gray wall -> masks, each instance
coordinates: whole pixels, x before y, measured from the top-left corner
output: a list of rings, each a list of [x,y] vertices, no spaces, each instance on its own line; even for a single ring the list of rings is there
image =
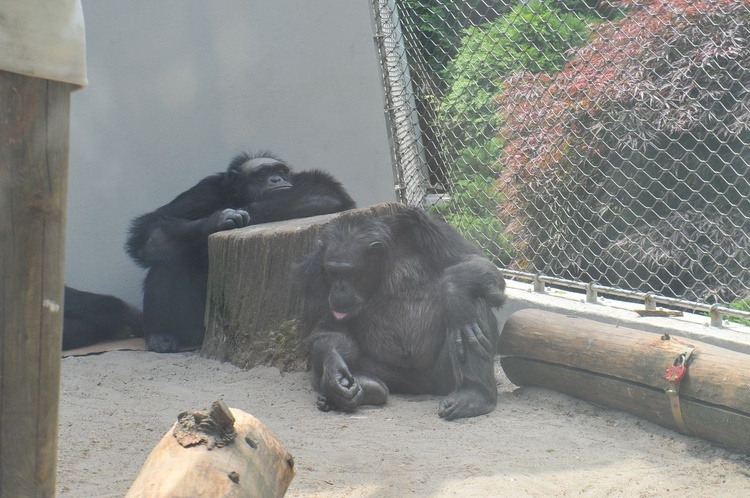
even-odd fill
[[[233,0],[211,1],[184,0],[158,1],[84,0],[89,86],[72,96],[66,283],[84,290],[113,294],[140,306],[141,282],[146,272],[136,267],[123,250],[130,219],[162,205],[206,175],[224,169],[232,156],[243,150],[272,150],[298,169],[322,168],[337,176],[360,206],[395,200],[377,55],[373,41],[368,2],[347,0]]]

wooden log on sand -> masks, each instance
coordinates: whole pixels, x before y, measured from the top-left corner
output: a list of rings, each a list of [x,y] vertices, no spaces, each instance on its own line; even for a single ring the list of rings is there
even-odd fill
[[[252,416],[242,411],[228,408],[222,401],[213,404],[210,412],[186,412],[179,415],[178,420],[152,451],[125,498],[213,497],[217,498],[240,497],[283,497],[295,473],[293,456],[286,451],[268,428]]]
[[[257,365],[270,365],[289,370],[302,370],[306,368],[306,354],[297,333],[296,325],[302,302],[301,287],[293,280],[293,265],[302,259],[314,246],[318,232],[324,224],[338,216],[366,217],[375,214],[390,213],[402,208],[400,204],[387,203],[340,213],[259,225],[212,234],[209,240],[209,271],[206,313],[206,333],[200,354],[205,357],[229,362],[241,368],[250,368]]]
[[[539,310],[525,309],[515,313],[507,320],[500,339],[501,365],[510,381],[517,385],[546,387],[601,405],[625,411],[666,427],[743,451],[750,451],[750,355],[680,337],[655,334],[619,326]],[[676,372],[684,365],[684,376],[681,381],[667,382],[666,371]]]

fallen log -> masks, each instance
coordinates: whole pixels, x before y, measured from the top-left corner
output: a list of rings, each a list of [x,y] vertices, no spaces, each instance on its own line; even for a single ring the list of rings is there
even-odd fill
[[[282,446],[270,430],[254,417],[240,410],[228,408],[222,401],[216,401],[209,412],[185,412],[178,415],[178,420],[157,445],[148,457],[126,496],[132,498],[208,497],[215,498],[238,497],[283,497],[295,473],[293,457]]]
[[[540,310],[525,309],[510,315],[504,327],[500,341],[501,365],[509,380],[516,385],[545,387],[604,406],[628,412],[665,427],[744,451],[750,451],[750,355],[696,341],[670,335],[661,335]],[[673,375],[670,382],[666,379],[668,371]]]

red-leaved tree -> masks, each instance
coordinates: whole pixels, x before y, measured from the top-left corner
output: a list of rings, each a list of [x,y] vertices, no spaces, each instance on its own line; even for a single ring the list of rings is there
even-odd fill
[[[681,297],[705,300],[736,300],[750,296],[750,54],[750,0],[650,0],[640,3],[622,2],[615,5],[626,13],[622,19],[597,25],[588,45],[581,47],[562,71],[554,74],[518,74],[506,80],[497,99],[501,121],[500,136],[507,141],[499,161],[503,170],[497,186],[506,198],[500,214],[524,257],[516,263],[519,268],[625,287],[639,287]]]

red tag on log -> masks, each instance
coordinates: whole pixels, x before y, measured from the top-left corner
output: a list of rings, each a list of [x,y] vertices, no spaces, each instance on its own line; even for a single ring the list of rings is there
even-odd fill
[[[678,365],[673,365],[668,367],[666,371],[665,376],[666,380],[671,383],[677,383],[681,381],[685,375],[686,371],[686,368],[684,364],[680,364]]]

